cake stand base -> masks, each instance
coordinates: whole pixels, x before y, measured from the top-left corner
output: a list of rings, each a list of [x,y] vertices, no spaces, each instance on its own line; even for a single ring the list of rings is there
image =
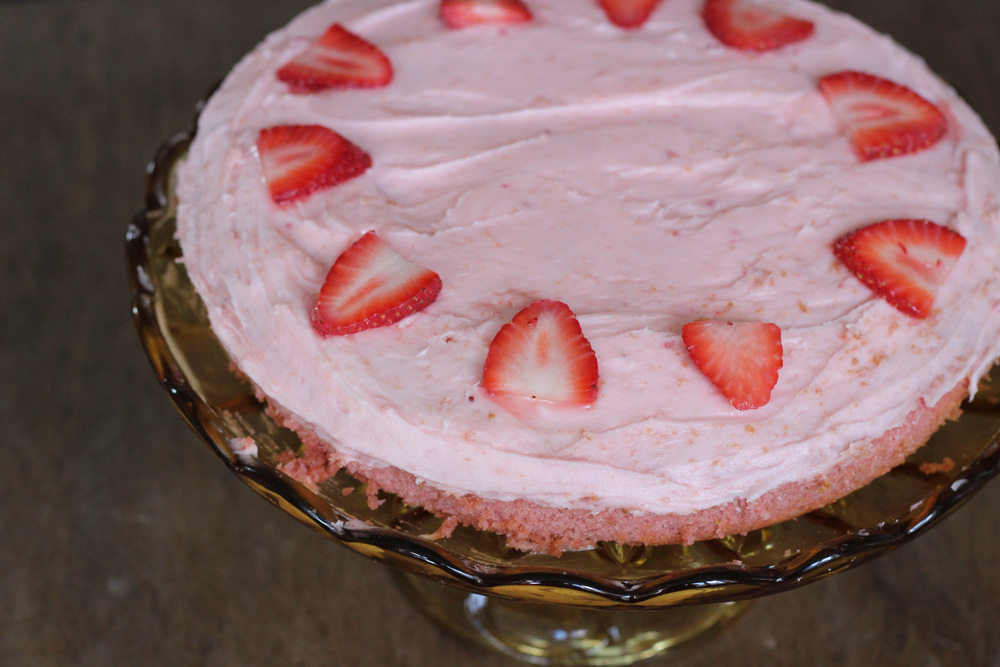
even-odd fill
[[[393,575],[397,585],[422,612],[446,630],[463,639],[527,663],[543,665],[628,665],[691,645],[696,640],[707,639],[737,619],[751,605],[750,601],[714,603],[666,608],[630,610],[574,607],[564,605],[516,601],[469,592],[405,572],[394,571]]]

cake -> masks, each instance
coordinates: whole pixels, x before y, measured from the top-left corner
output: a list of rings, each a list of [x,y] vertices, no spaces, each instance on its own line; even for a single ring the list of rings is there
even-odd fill
[[[1000,161],[994,139],[974,112],[917,57],[848,16],[805,0],[669,0],[641,3],[553,0],[334,0],[309,9],[242,59],[208,101],[178,178],[178,233],[185,266],[220,341],[279,422],[299,433],[304,451],[280,463],[287,474],[314,486],[344,467],[375,492],[391,492],[444,518],[439,538],[461,523],[498,533],[513,547],[556,554],[606,541],[671,545],[744,532],[822,507],[898,465],[959,409],[1000,353]]]

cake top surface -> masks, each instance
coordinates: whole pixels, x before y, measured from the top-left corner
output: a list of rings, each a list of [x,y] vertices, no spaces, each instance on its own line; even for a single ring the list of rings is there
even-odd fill
[[[974,385],[1000,352],[999,171],[996,143],[973,112],[916,57],[851,18],[801,0],[764,3],[815,23],[809,39],[764,54],[725,47],[704,27],[700,0],[664,1],[639,31],[611,26],[598,4],[535,0],[531,23],[450,30],[440,22],[437,2],[348,0],[317,5],[268,38],[238,65],[208,103],[180,178],[178,230],[188,270],[208,309],[213,328],[240,368],[271,401],[350,460],[367,466],[400,468],[445,491],[564,507],[682,514],[768,491],[833,467],[857,445],[901,424],[921,402],[931,405],[959,383]],[[590,407],[509,406],[483,389],[483,367],[492,338],[522,307],[546,298],[570,305],[601,367],[597,398]],[[309,321],[319,291],[334,260],[361,235],[372,230],[401,256],[439,274],[443,287],[432,305],[390,326],[330,338],[318,335]],[[836,238],[873,222],[899,218],[929,220],[960,233],[968,243],[923,320],[908,317],[863,286],[830,252]],[[816,82],[843,69],[866,72],[900,83],[935,104],[949,121],[944,138],[909,156],[860,161]],[[702,319],[770,322],[780,327],[784,361],[768,403],[753,410],[736,410],[691,361],[681,337],[683,324]],[[316,124],[331,128],[371,156],[371,167],[355,178],[279,206],[268,193],[257,144],[261,129],[288,124]],[[378,46],[393,65],[391,84],[364,90],[293,91],[274,74],[334,23]]]

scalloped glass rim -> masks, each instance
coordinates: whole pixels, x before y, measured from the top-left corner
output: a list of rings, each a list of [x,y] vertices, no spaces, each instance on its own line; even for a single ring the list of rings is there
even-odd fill
[[[208,326],[203,307],[179,262],[180,250],[174,238],[174,171],[195,134],[193,128],[172,137],[160,149],[148,168],[144,207],[128,225],[126,248],[134,322],[157,377],[189,424],[232,472],[272,503],[339,544],[377,560],[472,591],[513,599],[588,606],[641,608],[750,598],[790,589],[859,564],[899,546],[930,528],[960,505],[1000,471],[1000,423],[995,392],[981,392],[958,422],[949,423],[905,464],[836,503],[796,519],[742,535],[685,546],[627,546],[610,543],[557,558],[508,549],[497,535],[460,526],[449,539],[429,540],[441,520],[388,494],[380,493],[381,506],[369,509],[363,485],[344,472],[312,490],[285,475],[273,464],[281,451],[297,451],[301,444],[295,434],[274,424],[250,388],[232,370],[227,357]],[[260,459],[243,454],[233,443],[248,436],[256,442]],[[935,464],[951,459],[955,465],[949,470]]]

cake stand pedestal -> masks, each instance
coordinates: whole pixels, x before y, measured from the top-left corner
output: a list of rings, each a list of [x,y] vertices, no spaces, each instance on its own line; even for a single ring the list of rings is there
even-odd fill
[[[507,547],[500,536],[459,526],[447,539],[429,540],[441,525],[440,519],[391,495],[379,492],[380,506],[369,508],[363,483],[342,471],[316,488],[308,488],[279,471],[279,461],[302,448],[298,437],[269,418],[249,385],[233,373],[230,362],[208,324],[204,308],[186,276],[175,237],[174,171],[194,134],[190,131],[176,135],[162,147],[148,170],[145,205],[128,226],[126,248],[134,321],[156,376],[186,420],[225,465],[264,498],[338,544],[394,567],[397,584],[422,612],[458,636],[529,663],[572,665],[624,665],[693,644],[732,623],[754,598],[794,588],[866,562],[918,536],[953,511],[1000,471],[1000,381],[978,394],[960,420],[948,424],[906,462],[860,490],[824,508],[768,528],[686,546],[629,546],[610,543],[556,557],[521,552]]]
[[[394,569],[393,576],[397,585],[414,605],[443,629],[471,643],[527,663],[545,665],[627,665],[695,644],[695,640],[701,641],[710,638],[741,616],[753,602],[749,601],[732,601],[652,610],[587,608],[547,603],[509,600],[469,591]]]

